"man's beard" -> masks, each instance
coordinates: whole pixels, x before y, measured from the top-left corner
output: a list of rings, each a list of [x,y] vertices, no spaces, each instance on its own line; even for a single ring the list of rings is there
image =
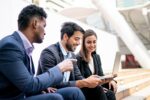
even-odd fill
[[[74,48],[69,44],[67,42],[66,47],[68,51],[70,51],[74,52],[75,50],[76,49],[72,49]]]
[[[43,41],[43,39],[39,36],[41,35],[37,34],[36,35],[35,39],[36,37],[35,42],[36,43],[42,43]]]
[[[39,38],[37,38],[36,41],[36,43],[42,43],[43,41],[43,39]]]

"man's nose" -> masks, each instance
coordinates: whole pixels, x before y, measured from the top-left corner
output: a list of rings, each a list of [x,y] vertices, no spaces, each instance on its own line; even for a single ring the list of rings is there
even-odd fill
[[[80,41],[77,41],[77,45],[80,45]]]

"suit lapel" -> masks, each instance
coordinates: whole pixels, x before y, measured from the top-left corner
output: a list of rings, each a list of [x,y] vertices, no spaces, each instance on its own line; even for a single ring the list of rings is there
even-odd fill
[[[59,54],[60,60],[61,61],[65,60],[64,59],[64,57],[60,48],[59,42],[57,42],[56,46]]]
[[[32,67],[31,65],[32,69],[32,71],[31,69],[33,76],[35,73],[34,65],[33,61],[32,56],[31,59]]]
[[[26,52],[25,48],[24,47],[23,42],[21,38],[17,32],[15,31],[12,35],[13,37],[14,35],[14,37],[18,42],[18,44],[19,42],[22,49],[23,52],[24,50],[25,56],[24,65],[25,63],[26,67],[30,73],[30,74],[34,74],[35,73],[34,66],[32,59],[31,57],[32,69],[31,71],[30,68],[30,59],[27,53]]]

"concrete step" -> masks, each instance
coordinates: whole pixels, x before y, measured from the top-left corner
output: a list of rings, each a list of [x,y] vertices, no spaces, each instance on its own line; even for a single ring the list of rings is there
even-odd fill
[[[137,92],[133,93],[133,94],[122,99],[123,100],[150,100],[150,86],[147,87]]]
[[[138,91],[139,91],[144,88],[150,85],[150,78],[145,78],[140,80],[139,80],[132,82],[131,82],[127,84],[121,85],[118,86],[118,90],[116,96],[117,100],[121,100],[126,97]]]
[[[138,68],[133,68],[131,69],[123,69],[119,70],[118,75],[118,77],[126,76],[133,75],[144,72],[150,72],[150,69]]]
[[[127,84],[127,83],[139,80],[150,77],[150,72],[141,72],[143,73],[138,73],[133,75],[123,76],[115,78],[116,82],[117,80],[118,85],[120,85]]]

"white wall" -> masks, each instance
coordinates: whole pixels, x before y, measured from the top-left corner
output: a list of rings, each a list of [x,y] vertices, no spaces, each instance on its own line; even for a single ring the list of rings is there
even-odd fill
[[[22,0],[0,0],[0,14],[1,12],[0,19],[0,28],[1,26],[0,35],[0,39],[5,36],[11,33],[15,30],[17,29],[17,21],[18,15],[21,9],[28,4],[28,3]]]

